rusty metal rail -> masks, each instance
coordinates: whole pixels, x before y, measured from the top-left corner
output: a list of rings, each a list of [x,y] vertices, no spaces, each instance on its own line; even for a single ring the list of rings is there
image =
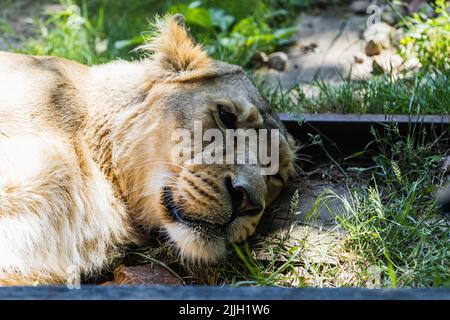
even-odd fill
[[[309,141],[313,135],[320,135],[322,142],[322,146],[310,146],[300,151],[314,159],[322,157],[325,149],[329,155],[338,158],[344,158],[361,151],[370,149],[370,143],[373,141],[374,137],[371,131],[374,129],[381,135],[385,132],[387,127],[395,125],[398,129],[401,136],[411,135],[417,137],[425,131],[429,139],[443,136],[450,139],[450,115],[423,115],[411,116],[407,115],[353,114],[303,114],[297,115],[281,113],[279,116],[287,129],[294,137],[302,143]]]

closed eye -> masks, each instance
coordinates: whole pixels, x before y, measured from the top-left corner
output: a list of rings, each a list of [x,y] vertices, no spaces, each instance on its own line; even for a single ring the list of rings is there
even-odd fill
[[[236,116],[227,106],[219,104],[217,107],[218,107],[218,112],[220,120],[224,126],[228,129],[236,129],[236,124],[237,118]]]

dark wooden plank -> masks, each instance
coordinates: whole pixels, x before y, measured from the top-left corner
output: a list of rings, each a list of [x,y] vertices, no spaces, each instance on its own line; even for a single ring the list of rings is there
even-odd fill
[[[353,288],[289,288],[267,287],[224,287],[182,286],[178,287],[162,286],[124,286],[120,287],[82,286],[81,289],[68,289],[64,287],[9,287],[0,288],[0,299],[50,299],[65,300],[69,299],[86,300],[98,299],[107,300],[137,299],[142,300],[256,300],[342,300],[346,299],[357,300],[437,300],[450,300],[450,289],[441,288],[431,289],[375,289]]]

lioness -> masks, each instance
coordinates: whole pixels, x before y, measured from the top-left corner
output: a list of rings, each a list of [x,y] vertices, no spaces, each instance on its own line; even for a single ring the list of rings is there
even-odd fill
[[[294,144],[280,122],[241,68],[211,59],[200,46],[193,41],[179,16],[169,16],[158,23],[159,32],[144,48],[153,54],[138,62],[117,61],[97,66],[89,67],[59,58],[0,53],[0,285],[53,284],[64,283],[73,273],[91,275],[101,271],[128,244],[139,243],[141,230],[161,229],[178,250],[181,259],[201,263],[213,263],[225,255],[227,241],[242,241],[252,234],[264,210],[276,197],[294,169]],[[203,130],[210,128],[280,128],[280,163],[278,173],[270,176],[260,174],[258,165],[216,165],[196,164],[191,161],[181,162],[171,151],[177,142],[170,137],[177,128],[192,130],[194,120],[202,121]]]

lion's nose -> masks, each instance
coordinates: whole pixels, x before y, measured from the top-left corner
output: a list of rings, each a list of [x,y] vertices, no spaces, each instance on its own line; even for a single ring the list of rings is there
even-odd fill
[[[259,214],[264,208],[264,204],[263,199],[259,197],[254,193],[250,192],[251,188],[247,183],[241,181],[233,182],[231,179],[227,179],[227,189],[230,194],[233,206],[233,218],[241,216],[250,216]]]

